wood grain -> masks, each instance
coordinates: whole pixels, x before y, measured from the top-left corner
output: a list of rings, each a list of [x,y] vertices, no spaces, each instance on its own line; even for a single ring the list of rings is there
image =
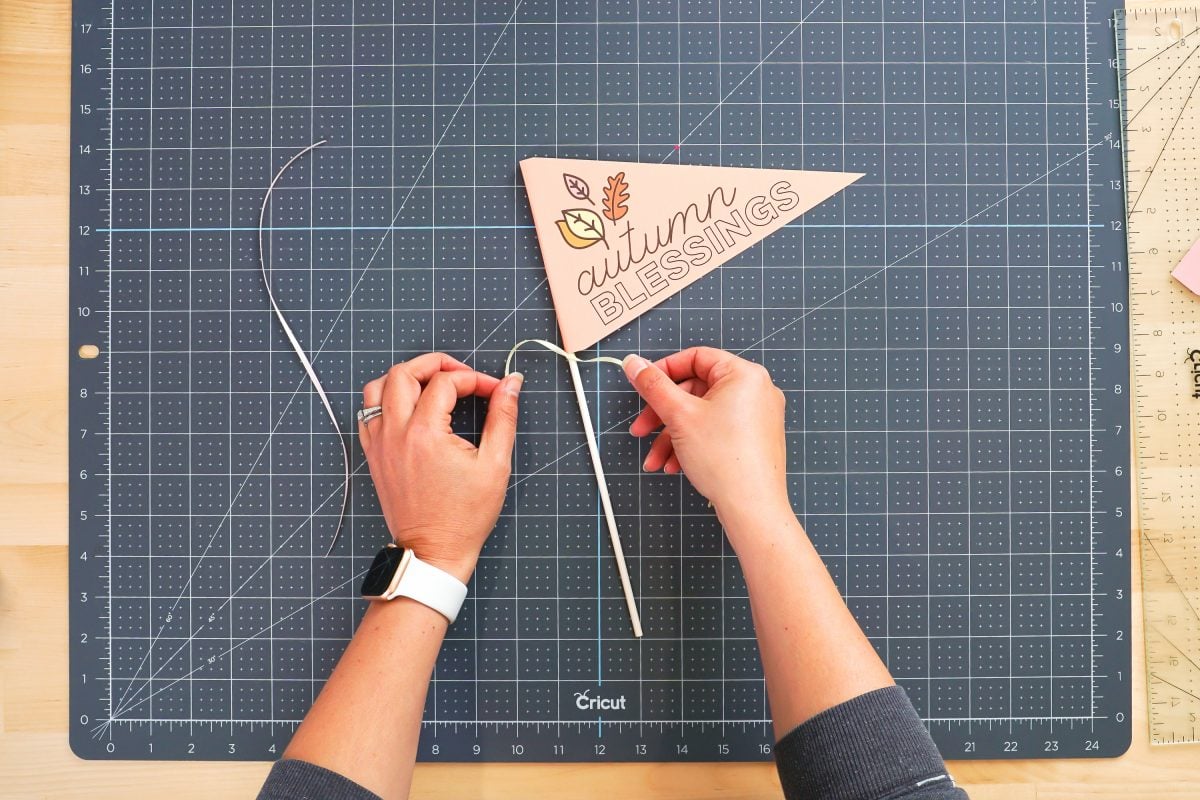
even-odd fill
[[[65,0],[3,0],[0,4],[0,738],[0,798],[127,798],[152,793],[179,798],[253,796],[269,765],[261,763],[216,763],[87,762],[76,759],[67,746],[66,476],[67,312],[69,5]],[[778,782],[771,764],[652,764],[648,765],[420,765],[416,774],[413,797],[521,798],[547,796],[582,798],[778,798]],[[1099,761],[952,762],[951,771],[976,800],[1072,800],[1085,797],[1130,800],[1181,800],[1200,797],[1196,784],[1198,748],[1151,749],[1147,741],[1144,666],[1140,644],[1140,598],[1135,587],[1134,745],[1123,758]]]

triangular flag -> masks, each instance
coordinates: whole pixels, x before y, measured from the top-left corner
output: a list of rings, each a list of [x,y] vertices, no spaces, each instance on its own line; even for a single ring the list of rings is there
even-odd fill
[[[863,176],[856,173],[702,166],[544,158],[521,160],[521,168],[565,349],[574,352],[585,349],[699,279]]]
[[[1179,263],[1172,272],[1173,277],[1194,293],[1200,295],[1200,239],[1192,245]]]

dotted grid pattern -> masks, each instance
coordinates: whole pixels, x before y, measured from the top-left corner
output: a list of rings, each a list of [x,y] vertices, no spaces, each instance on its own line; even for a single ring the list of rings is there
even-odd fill
[[[328,142],[289,171],[274,195],[269,252],[272,286],[349,429],[361,385],[397,361],[437,348],[495,374],[513,341],[557,334],[516,162],[532,155],[866,172],[865,179],[601,343],[600,353],[657,356],[703,342],[765,363],[788,396],[789,483],[796,508],[853,611],[924,717],[934,720],[1088,718],[1094,715],[1089,343],[1089,229],[1084,4],[1080,2],[600,2],[276,2],[158,2],[116,4],[112,56],[111,325],[111,671],[95,690],[108,693],[99,738],[139,722],[213,723],[294,725],[310,706],[363,610],[356,588],[372,554],[388,537],[355,440],[353,494],[336,554],[324,558],[340,502],[340,449],[267,305],[257,268],[256,221],[265,186],[283,161],[314,140]],[[510,493],[437,668],[425,715],[430,722],[617,721],[740,723],[750,740],[769,742],[768,711],[743,578],[710,508],[681,478],[639,473],[646,448],[623,430],[638,404],[617,370],[601,365],[583,370],[647,637],[631,638],[565,364],[544,353],[518,356],[527,377]],[[579,709],[582,694],[626,700],[622,710]],[[464,403],[461,429],[478,430],[479,408]]]

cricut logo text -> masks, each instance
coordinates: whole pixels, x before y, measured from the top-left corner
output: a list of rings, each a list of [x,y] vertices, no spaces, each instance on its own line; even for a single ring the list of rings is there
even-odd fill
[[[576,706],[579,710],[626,710],[626,697],[622,695],[616,698],[594,697],[590,697],[590,690],[582,692],[577,692],[574,694]]]

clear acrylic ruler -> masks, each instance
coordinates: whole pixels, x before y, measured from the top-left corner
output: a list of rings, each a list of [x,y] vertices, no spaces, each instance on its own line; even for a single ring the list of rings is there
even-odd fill
[[[1141,3],[1117,14],[1125,158],[1135,426],[1150,735],[1154,744],[1195,743],[1200,722],[1200,501],[1200,300],[1171,277],[1171,271],[1200,234],[1200,7]]]

